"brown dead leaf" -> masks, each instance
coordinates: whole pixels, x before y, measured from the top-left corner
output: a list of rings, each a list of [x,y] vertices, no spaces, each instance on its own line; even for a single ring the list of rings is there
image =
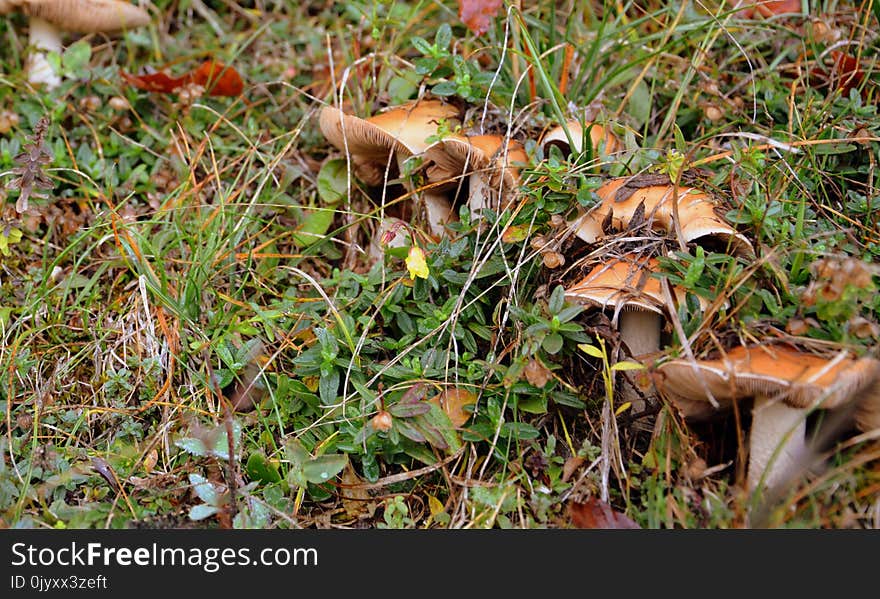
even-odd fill
[[[565,462],[563,468],[562,481],[567,482],[573,475],[581,465],[585,462],[585,458],[580,456],[570,456]]]
[[[484,33],[490,26],[493,19],[503,6],[503,0],[459,0],[459,16],[462,22],[473,32],[477,35]]]
[[[446,413],[455,427],[460,427],[464,425],[472,415],[469,411],[465,410],[465,406],[470,406],[475,404],[477,400],[476,395],[472,392],[466,389],[458,387],[449,387],[440,394],[431,399],[430,401],[441,407]]]
[[[550,370],[545,367],[541,362],[534,358],[531,358],[524,368],[524,373],[528,382],[532,385],[539,388],[543,388],[552,377]]]
[[[595,497],[589,497],[583,502],[570,502],[569,507],[569,513],[574,527],[588,529],[640,529],[638,525],[626,515],[616,511],[607,504]]]
[[[372,501],[365,481],[359,477],[349,462],[343,471],[340,482],[340,492],[343,508],[346,514],[352,518],[372,517],[377,507],[377,503]]]

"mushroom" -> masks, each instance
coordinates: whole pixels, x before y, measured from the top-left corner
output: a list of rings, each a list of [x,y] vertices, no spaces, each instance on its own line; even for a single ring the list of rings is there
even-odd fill
[[[618,139],[612,132],[601,125],[587,121],[583,124],[590,129],[590,137],[593,150],[601,151],[604,142],[604,154],[611,154],[618,151],[620,147],[620,143]],[[558,125],[546,132],[541,141],[541,146],[546,156],[551,146],[556,146],[565,154],[571,153],[571,149],[563,126]],[[584,126],[577,120],[570,120],[565,124],[571,136],[575,153],[581,153],[583,149]]]
[[[420,100],[399,106],[365,119],[346,114],[341,110],[329,106],[322,109],[319,122],[321,131],[332,144],[349,155],[354,165],[356,175],[368,185],[379,186],[386,180],[386,173],[392,165],[399,169],[409,156],[422,153],[430,145],[428,139],[438,134],[440,123],[444,120],[452,126],[458,123],[459,110],[438,100]],[[432,191],[421,194],[427,214],[427,221],[433,234],[440,235],[443,231],[443,224],[454,217],[451,204],[443,194]]]
[[[150,21],[150,16],[144,9],[122,0],[0,0],[0,14],[6,14],[18,7],[29,19],[29,44],[35,51],[29,55],[27,69],[29,82],[36,84],[44,84],[50,88],[57,87],[62,80],[46,59],[45,52],[53,52],[60,53],[62,49],[61,38],[64,31],[80,33],[108,33],[147,25]]]
[[[598,265],[585,277],[567,290],[564,295],[570,301],[619,310],[618,325],[620,336],[632,358],[642,361],[647,356],[659,350],[665,305],[659,279],[649,276],[660,269],[657,259],[634,254],[629,254]],[[634,409],[643,409],[643,403],[633,389],[626,389],[623,398],[633,402]],[[680,287],[673,287],[672,291],[677,301],[683,302],[685,293]]]
[[[736,253],[751,255],[754,251],[747,238],[716,214],[718,206],[710,195],[693,187],[680,186],[676,197],[673,184],[652,184],[632,187],[633,178],[615,178],[595,191],[602,201],[592,210],[582,215],[573,224],[576,235],[588,243],[593,243],[604,236],[603,224],[609,219],[613,228],[624,231],[643,204],[645,217],[652,227],[673,231],[673,202],[677,201],[682,234],[686,243],[708,237],[718,238],[731,245]]]
[[[520,170],[511,164],[528,162],[528,157],[520,144],[514,140],[509,140],[505,147],[505,137],[498,135],[485,135],[467,136],[456,135],[442,139],[424,150],[424,161],[427,165],[426,174],[430,182],[441,183],[446,182],[445,189],[456,188],[460,183],[459,176],[469,173],[469,191],[468,204],[471,211],[477,215],[488,205],[501,210],[510,202],[517,191]]]
[[[800,351],[784,345],[737,346],[720,358],[695,361],[676,359],[662,364],[657,370],[658,390],[672,401],[687,419],[704,419],[711,411],[707,389],[722,407],[745,398],[753,398],[752,423],[749,439],[749,459],[747,483],[750,490],[756,489],[761,481],[771,488],[785,482],[797,467],[805,451],[806,416],[811,410],[835,408],[867,398],[876,399],[880,382],[880,361],[872,358],[855,358],[843,352],[830,359]],[[863,427],[878,423],[872,417],[875,401],[872,408],[857,412],[857,425]]]

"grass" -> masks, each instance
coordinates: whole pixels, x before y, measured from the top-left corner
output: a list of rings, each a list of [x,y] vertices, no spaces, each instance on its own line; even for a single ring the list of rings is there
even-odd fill
[[[778,496],[756,500],[743,490],[748,408],[701,423],[686,422],[668,402],[654,396],[641,416],[620,403],[622,379],[610,366],[624,359],[608,313],[565,303],[560,287],[605,257],[638,247],[661,253],[665,277],[693,294],[678,314],[682,330],[665,330],[665,354],[682,352],[681,334],[697,356],[740,339],[780,338],[808,347],[876,356],[879,300],[873,282],[835,279],[833,300],[815,292],[832,264],[873,264],[880,249],[875,171],[878,152],[876,6],[809,1],[809,16],[747,18],[719,3],[530,2],[499,16],[487,33],[476,37],[459,22],[453,2],[175,3],[159,0],[153,26],[109,39],[94,35],[70,46],[61,59],[64,81],[57,90],[34,89],[25,82],[26,20],[17,15],[0,23],[0,233],[8,249],[0,255],[0,524],[11,527],[569,527],[568,505],[596,495],[645,528],[878,527],[878,435],[840,427],[822,448],[828,461]],[[319,108],[341,98],[349,111],[363,116],[430,92],[463,105],[468,126],[521,139],[532,160],[521,169],[522,191],[511,208],[477,222],[464,207],[444,238],[433,239],[415,215],[408,235],[427,254],[428,278],[410,277],[401,247],[373,264],[365,254],[385,213],[405,215],[409,200],[399,179],[380,190],[359,183],[317,128]],[[597,202],[594,192],[607,177],[663,171],[676,180],[687,168],[728,204],[727,216],[755,245],[755,259],[733,256],[724,248],[680,247],[673,238],[620,236],[590,248],[566,235],[563,223]],[[135,90],[118,75],[171,64],[176,74],[195,67],[209,55],[237,69],[247,84],[241,98],[210,97],[197,89],[166,95]],[[540,133],[587,107],[621,139],[622,150],[609,156],[588,145],[580,156],[541,151]],[[49,183],[34,186],[26,212],[15,211],[22,192],[20,153],[45,117],[47,162],[29,166]],[[833,67],[837,50],[858,57],[861,75],[851,90],[842,84],[853,71]],[[440,406],[443,397],[473,407],[457,414]],[[550,249],[566,262],[551,270],[541,260]],[[720,300],[703,312],[694,297]]]

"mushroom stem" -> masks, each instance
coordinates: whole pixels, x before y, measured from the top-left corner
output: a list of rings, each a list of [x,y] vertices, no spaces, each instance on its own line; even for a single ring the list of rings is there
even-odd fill
[[[422,201],[424,204],[427,223],[433,236],[440,237],[445,234],[445,224],[455,219],[452,206],[449,200],[444,194],[433,192],[424,192],[422,195]]]
[[[662,316],[654,312],[635,309],[637,310],[624,310],[619,316],[618,326],[623,343],[627,346],[631,356],[637,360],[642,356],[658,351],[660,347],[660,336],[662,324]],[[645,409],[645,402],[631,385],[624,385],[623,394],[624,400],[631,402],[633,411],[640,412]]]
[[[643,355],[658,351],[660,347],[660,335],[662,324],[662,316],[656,312],[636,309],[622,311],[619,317],[619,330],[623,341],[626,345],[632,357],[637,359]]]
[[[489,186],[483,175],[476,173],[472,173],[469,177],[468,202],[468,206],[474,217],[479,217],[483,208],[489,205],[490,191]]]
[[[806,450],[805,440],[806,420],[804,410],[790,407],[780,400],[757,396],[752,411],[752,421],[749,444],[749,462],[747,480],[749,490],[753,491],[762,479],[765,486],[772,488],[789,477]]]
[[[45,53],[50,52],[62,53],[61,32],[58,28],[42,18],[32,17],[29,22],[29,44],[33,49],[28,58],[27,70],[29,82],[35,84],[44,84],[50,89],[59,86],[62,80],[47,60]]]

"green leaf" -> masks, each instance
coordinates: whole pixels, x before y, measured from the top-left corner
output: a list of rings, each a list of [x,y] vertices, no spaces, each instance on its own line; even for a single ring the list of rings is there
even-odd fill
[[[556,333],[551,333],[545,337],[542,343],[542,348],[550,354],[556,354],[563,348],[563,337]]]
[[[84,40],[80,40],[69,46],[63,53],[61,57],[61,61],[64,72],[71,75],[75,75],[88,66],[91,58],[91,45]]]
[[[526,423],[512,422],[506,422],[502,427],[500,434],[503,438],[508,438],[512,437],[516,439],[523,440],[536,439],[541,433],[534,427]]]
[[[347,164],[346,160],[341,158],[329,160],[322,165],[317,178],[317,186],[319,195],[322,201],[330,205],[335,205],[347,196],[348,184]]]
[[[431,405],[426,402],[401,402],[388,407],[388,412],[392,414],[393,416],[401,418],[408,418],[413,417],[427,413],[430,409]]]
[[[642,79],[635,87],[629,101],[627,112],[637,121],[638,127],[636,128],[640,128],[650,119],[651,113],[651,97],[650,90],[647,84]]]
[[[206,504],[213,506],[217,504],[217,494],[213,485],[206,479],[200,475],[192,473],[189,476],[189,480],[193,487],[198,497]]]
[[[211,505],[200,504],[192,507],[189,513],[189,518],[194,521],[203,520],[216,514],[220,511],[219,508]]]
[[[256,480],[264,484],[268,484],[280,482],[282,478],[277,466],[269,461],[262,453],[256,452],[249,456],[246,466],[246,471],[248,475],[252,480]]]
[[[308,451],[298,439],[292,438],[284,444],[284,453],[286,460],[290,462],[295,468],[301,468],[303,464],[307,462],[310,458]]]
[[[344,468],[348,462],[348,456],[344,454],[330,454],[316,457],[310,460],[303,465],[303,473],[307,481],[316,484],[323,483],[339,474]]]
[[[549,299],[548,308],[550,314],[557,315],[561,312],[564,306],[565,296],[565,288],[561,285],[557,285],[554,289]]]
[[[447,23],[443,23],[439,28],[435,37],[435,45],[441,49],[447,49],[449,46],[452,39],[452,31],[450,25]]]
[[[319,394],[322,404],[328,406],[336,404],[338,399],[338,391],[340,375],[338,370],[333,368],[327,376],[322,375],[319,380]]]

